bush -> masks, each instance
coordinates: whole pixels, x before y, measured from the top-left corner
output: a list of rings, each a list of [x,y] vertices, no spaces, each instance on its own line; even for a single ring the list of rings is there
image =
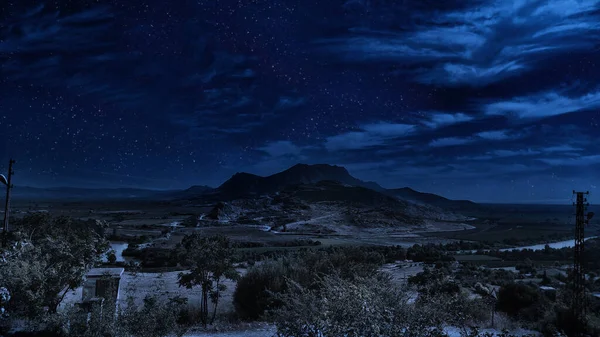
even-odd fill
[[[510,283],[501,287],[498,293],[497,309],[506,313],[513,318],[519,318],[531,322],[537,322],[543,318],[545,314],[546,308],[550,307],[549,301],[537,287],[522,283]]]
[[[116,255],[114,251],[112,251],[107,255],[107,259],[110,264],[114,264],[117,260],[117,259]]]
[[[319,277],[336,273],[343,279],[351,279],[357,277],[368,277],[374,275],[385,260],[384,256],[378,252],[368,248],[358,247],[348,247],[346,248],[330,248],[326,250],[297,252],[295,256],[291,256],[277,260],[267,261],[250,269],[238,282],[234,294],[234,305],[239,316],[243,319],[256,319],[263,315],[266,310],[278,307],[281,303],[273,299],[272,293],[278,294],[287,290],[288,280],[294,281],[304,287],[314,290],[320,286]]]
[[[233,297],[234,304],[236,312],[242,319],[257,319],[263,315],[265,311],[277,305],[272,299],[269,292],[279,293],[284,291],[286,288],[285,278],[291,275],[289,268],[283,260],[278,261],[270,261],[250,269],[238,282]]]
[[[408,292],[394,285],[386,275],[375,275],[365,278],[344,279],[336,275],[330,275],[323,278],[319,289],[308,289],[296,283],[291,283],[289,292],[276,296],[283,303],[282,307],[272,312],[279,336],[285,337],[298,336],[399,336],[430,337],[446,336],[441,329],[446,324],[453,324],[457,326],[464,326],[463,331],[469,332],[467,320],[474,316],[468,312],[471,302],[462,296],[440,296],[410,305]]]

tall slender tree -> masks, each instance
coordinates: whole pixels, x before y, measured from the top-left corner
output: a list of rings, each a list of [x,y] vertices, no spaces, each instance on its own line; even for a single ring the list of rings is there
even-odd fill
[[[184,265],[190,268],[190,272],[183,272],[179,274],[178,281],[180,286],[184,286],[190,289],[196,286],[201,286],[201,294],[200,315],[203,325],[212,324],[215,319],[221,293],[226,289],[226,285],[222,282],[226,279],[236,280],[240,277],[233,265],[233,260],[234,250],[229,239],[225,236],[219,235],[208,237],[203,237],[198,232],[185,237],[177,248],[179,260]],[[212,316],[209,321],[209,298],[213,305],[213,309]]]

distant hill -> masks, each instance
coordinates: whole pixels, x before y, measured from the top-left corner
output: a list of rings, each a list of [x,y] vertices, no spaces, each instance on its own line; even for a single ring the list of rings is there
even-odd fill
[[[343,167],[325,164],[308,165],[306,164],[297,164],[287,170],[265,177],[247,173],[237,173],[217,188],[217,192],[223,199],[233,199],[243,197],[273,193],[277,192],[291,185],[308,184],[313,184],[324,180],[335,181],[353,186],[358,186],[367,188],[378,191],[386,190],[374,182],[365,182],[350,175],[348,171]]]
[[[11,192],[11,194],[14,200],[24,199],[35,200],[59,200],[63,201],[84,200],[107,200],[130,199],[167,199],[177,192],[172,190],[155,190],[128,188],[100,189],[95,189],[67,187],[40,188],[24,186],[15,186]]]
[[[396,189],[385,189],[376,183],[363,181],[352,176],[344,167],[325,164],[308,165],[304,164],[297,164],[284,171],[265,177],[247,173],[237,173],[215,190],[215,195],[222,200],[233,200],[237,198],[250,197],[278,192],[290,186],[315,184],[324,181],[332,181],[351,186],[364,188],[360,190],[351,190],[353,194],[360,193],[367,195],[373,190],[387,196],[416,203],[429,205],[448,210],[476,210],[479,204],[466,200],[451,200],[435,194],[419,192],[407,187]]]
[[[477,208],[478,204],[468,200],[451,200],[436,194],[419,192],[408,187],[403,187],[405,188],[391,189],[386,190],[388,194],[401,199],[417,203],[426,204],[449,210],[472,210]]]

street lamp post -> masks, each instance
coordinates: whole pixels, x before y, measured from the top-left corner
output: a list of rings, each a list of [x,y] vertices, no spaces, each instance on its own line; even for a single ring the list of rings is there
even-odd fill
[[[11,183],[14,172],[12,168],[16,160],[10,159],[9,164],[8,174],[8,178],[1,174],[0,175],[0,180],[6,187],[6,193],[5,208],[4,217],[3,230],[2,247],[6,249],[7,241],[8,229],[9,219],[10,197],[10,192],[13,187],[12,183]]]

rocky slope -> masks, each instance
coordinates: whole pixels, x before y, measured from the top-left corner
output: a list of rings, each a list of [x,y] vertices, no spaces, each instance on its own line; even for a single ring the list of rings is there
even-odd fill
[[[245,224],[269,226],[278,231],[333,233],[349,227],[356,229],[381,228],[403,228],[415,230],[427,230],[434,222],[458,222],[466,220],[464,216],[446,211],[434,206],[422,205],[394,198],[382,193],[364,187],[352,186],[332,181],[321,181],[317,183],[290,185],[277,192],[253,198],[245,198],[217,203],[214,208],[203,217],[206,225],[223,224]]]

